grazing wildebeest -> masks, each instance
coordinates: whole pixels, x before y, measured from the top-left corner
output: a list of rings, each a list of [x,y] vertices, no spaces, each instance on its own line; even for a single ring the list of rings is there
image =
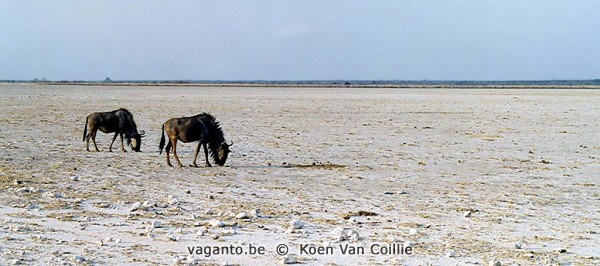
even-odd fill
[[[196,161],[201,145],[204,147],[205,158],[207,167],[211,167],[208,157],[207,143],[214,162],[220,166],[224,165],[230,152],[229,147],[234,143],[226,144],[220,125],[213,116],[207,113],[204,113],[189,117],[173,118],[166,121],[162,127],[162,135],[159,146],[160,154],[165,146],[165,130],[169,139],[165,149],[166,153],[167,164],[171,166],[169,154],[171,146],[173,149],[173,154],[179,166],[183,167],[176,152],[177,145],[177,141],[180,140],[185,143],[199,141],[195,151],[193,163],[189,166],[198,167]]]
[[[97,131],[99,130],[105,133],[109,133],[116,132],[109,147],[109,151],[112,152],[112,146],[118,135],[120,135],[121,141],[121,147],[123,152],[126,152],[123,142],[124,136],[127,141],[127,145],[132,147],[134,151],[139,152],[141,147],[141,140],[144,136],[145,133],[142,129],[139,134],[131,112],[123,108],[109,112],[96,112],[87,116],[83,136],[83,140],[86,141],[86,150],[89,151],[89,140],[92,139],[96,151],[100,151],[97,146],[95,140]],[[89,134],[87,133],[88,129],[89,124]],[[134,142],[132,145],[132,138]]]

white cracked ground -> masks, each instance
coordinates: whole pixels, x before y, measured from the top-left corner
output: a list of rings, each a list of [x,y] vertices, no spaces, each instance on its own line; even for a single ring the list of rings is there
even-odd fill
[[[539,89],[517,89],[254,88],[110,86],[62,86],[2,84],[0,90],[0,263],[45,264],[238,264],[243,265],[283,263],[275,249],[278,244],[288,244],[290,255],[296,262],[311,265],[398,264],[469,265],[500,261],[502,265],[529,264],[600,265],[600,126],[600,90]],[[158,153],[161,124],[169,118],[192,115],[210,111],[221,123],[227,139],[235,142],[226,167],[170,168]],[[97,139],[101,152],[85,152],[81,141],[86,114],[113,110],[124,106],[132,112],[139,128],[146,131],[141,153],[107,152],[112,135],[99,133]],[[376,254],[342,255],[338,244],[361,246],[410,242],[414,254],[386,255]],[[237,245],[247,248],[249,244],[265,247],[265,255],[189,255],[188,247]],[[334,255],[300,254],[300,244],[334,247]],[[190,164],[195,144],[182,144],[177,149],[184,165]],[[358,231],[359,238],[340,241],[335,228],[347,228]],[[259,210],[259,216],[236,220],[235,214]],[[152,207],[131,212],[132,204],[147,201]],[[303,229],[287,230],[292,220],[304,221]],[[223,229],[208,226],[211,219],[225,222]],[[160,221],[163,226],[150,230],[152,221]],[[195,234],[206,226],[205,236]]]

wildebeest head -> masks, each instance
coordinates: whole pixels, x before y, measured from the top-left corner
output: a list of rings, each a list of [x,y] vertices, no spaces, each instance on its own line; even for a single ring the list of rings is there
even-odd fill
[[[233,145],[233,141],[229,144],[227,144],[224,140],[220,145],[217,152],[217,158],[215,158],[215,162],[220,166],[223,166],[225,163],[228,157],[228,155],[230,151],[229,147]]]
[[[138,134],[138,132],[136,132],[130,136],[132,137],[128,139],[128,143],[134,151],[139,152],[141,151],[141,145],[142,141],[141,140],[145,135],[145,131],[141,130]]]

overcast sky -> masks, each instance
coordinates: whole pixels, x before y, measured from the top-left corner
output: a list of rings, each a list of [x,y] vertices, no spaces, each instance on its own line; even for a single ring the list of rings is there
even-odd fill
[[[99,80],[109,77],[114,80],[150,79],[155,80],[191,79],[196,80],[310,80],[314,79],[491,80],[591,79],[600,78],[600,1],[596,0],[444,0],[434,1],[372,0],[368,1],[332,0],[195,1],[59,0],[48,1],[0,0],[0,79]]]

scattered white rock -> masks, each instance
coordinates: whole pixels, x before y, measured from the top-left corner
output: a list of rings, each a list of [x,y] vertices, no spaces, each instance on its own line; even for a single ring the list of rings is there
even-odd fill
[[[152,202],[148,201],[144,201],[142,205],[143,207],[147,209],[148,208],[152,207],[153,206]]]
[[[447,257],[450,258],[454,258],[456,257],[456,253],[454,251],[450,251],[447,253]]]
[[[344,241],[348,240],[357,241],[360,239],[359,233],[355,230],[354,229],[338,227],[339,228],[334,229],[333,232],[334,239],[338,241]]]
[[[514,247],[517,249],[522,249],[524,243],[521,241],[516,242],[514,243]]]
[[[96,241],[95,244],[99,246],[104,246],[104,244],[102,240],[98,241]]]
[[[18,189],[17,188],[16,192],[23,192],[34,193],[38,191],[39,190],[34,187],[22,187]]]
[[[469,218],[467,217],[471,217],[472,213],[473,212],[469,210],[469,211],[464,212],[463,216]]]
[[[223,227],[225,225],[222,221],[218,220],[211,220],[207,223],[212,227]]]
[[[213,209],[207,208],[209,209],[205,210],[204,214],[206,215],[210,215],[215,213],[211,210]]]
[[[181,264],[181,259],[178,257],[174,257],[172,261],[173,265],[177,265]]]
[[[501,262],[497,260],[492,259],[492,260],[489,261],[488,265],[491,266],[501,266]]]
[[[221,235],[226,236],[236,235],[237,233],[235,229],[233,228],[228,228],[230,229],[225,229],[221,231]]]
[[[209,232],[205,229],[199,229],[196,233],[197,236],[203,236],[207,233]]]
[[[386,239],[389,243],[393,243],[398,241],[397,240],[395,236],[393,235],[388,235],[387,234]]]
[[[411,241],[406,241],[404,244],[405,249],[407,247],[414,247],[415,243]]]
[[[172,235],[174,234],[171,234],[167,235],[167,238],[168,240],[176,242],[180,240],[180,237],[178,236]]]
[[[78,181],[79,179],[79,177],[77,176],[72,176],[71,179],[73,181]]]
[[[211,238],[216,240],[217,239],[221,238],[219,237],[221,236],[217,234],[213,234],[212,236],[211,234]]]
[[[250,216],[254,218],[255,218],[259,217],[260,213],[259,215],[260,211],[258,209],[254,209],[250,211]]]
[[[187,194],[191,194],[191,190],[190,189],[186,189],[184,192]]]
[[[305,223],[299,220],[294,220],[290,222],[290,228],[293,229],[302,229],[304,227]]]
[[[416,229],[410,229],[409,231],[409,235],[414,235],[418,234],[418,230]]]
[[[158,228],[162,227],[162,223],[160,221],[156,220],[152,221],[151,224],[152,228]]]
[[[282,257],[282,264],[296,264],[297,262],[294,258],[289,256],[290,255],[287,255]]]
[[[242,212],[238,214],[234,217],[237,219],[248,219],[249,217],[247,213],[246,212]]]
[[[139,202],[135,202],[132,206],[130,210],[131,212],[135,212],[135,211],[139,210],[142,204]]]
[[[112,242],[113,240],[113,238],[111,237],[107,237],[102,241],[107,242]]]
[[[172,195],[170,195],[169,194],[168,199],[169,204],[174,205],[175,205],[179,203],[179,199],[176,197]]]
[[[75,261],[79,263],[82,263],[86,261],[86,258],[84,256],[80,255],[76,255],[74,258]]]
[[[199,265],[201,263],[201,259],[192,255],[188,255],[186,258],[187,264],[190,265]]]

